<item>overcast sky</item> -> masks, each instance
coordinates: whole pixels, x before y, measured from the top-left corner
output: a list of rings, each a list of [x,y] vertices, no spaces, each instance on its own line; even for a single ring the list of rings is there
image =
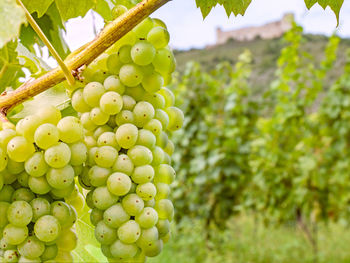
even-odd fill
[[[294,13],[298,23],[304,26],[306,32],[311,33],[319,33],[328,35],[337,30],[338,34],[344,37],[350,37],[350,1],[345,1],[340,16],[340,26],[336,30],[336,20],[335,16],[329,8],[324,10],[316,4],[309,12],[306,8],[303,0],[253,0],[244,17],[240,16],[227,18],[225,11],[221,6],[217,6],[204,21],[201,15],[200,10],[196,8],[195,0],[173,0],[154,13],[152,17],[157,17],[165,21],[171,34],[171,46],[178,49],[201,48],[208,44],[215,43],[215,28],[220,27],[226,30],[244,27],[254,25],[261,25],[271,21],[278,20],[286,13],[290,12]],[[67,25],[67,38],[70,48],[73,50],[94,38],[94,34],[92,26],[92,16],[90,12],[85,18],[71,19]],[[95,17],[95,24],[98,30],[103,27],[103,21],[99,17]]]

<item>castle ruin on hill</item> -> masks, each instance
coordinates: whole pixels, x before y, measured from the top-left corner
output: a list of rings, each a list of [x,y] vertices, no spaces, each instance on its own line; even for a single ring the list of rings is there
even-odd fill
[[[279,38],[287,31],[291,29],[292,25],[292,21],[294,20],[294,14],[285,14],[281,20],[273,22],[260,26],[255,26],[243,28],[235,30],[228,31],[224,31],[223,32],[221,28],[217,28],[217,40],[215,45],[225,44],[228,40],[243,41],[250,41],[256,39],[256,38],[267,39]]]

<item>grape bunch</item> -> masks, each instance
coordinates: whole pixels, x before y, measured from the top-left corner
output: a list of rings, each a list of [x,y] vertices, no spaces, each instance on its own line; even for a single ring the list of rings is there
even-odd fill
[[[10,123],[4,123],[1,128],[0,135],[0,262],[73,262],[72,256],[70,252],[76,247],[77,239],[73,226],[77,218],[76,207],[81,210],[83,197],[79,192],[75,184],[75,177],[83,171],[83,165],[87,159],[87,148],[83,141],[83,128],[78,118],[70,116],[61,118],[61,112],[53,106],[41,108],[35,115],[28,116],[20,120],[15,126]]]
[[[168,46],[169,34],[162,20],[147,18],[138,25],[104,54],[86,68],[83,74],[84,79],[83,84],[70,87],[69,91],[73,108],[79,113],[80,120],[84,128],[84,139],[88,149],[88,156],[85,167],[79,177],[80,184],[89,191],[86,196],[87,205],[91,208],[90,215],[91,222],[95,227],[95,237],[101,245],[102,252],[112,262],[126,262],[130,259],[140,263],[147,257],[154,257],[161,252],[163,245],[170,237],[170,222],[174,216],[174,207],[169,199],[170,185],[175,180],[175,172],[171,165],[171,156],[174,150],[174,146],[167,133],[181,129],[184,119],[182,111],[174,106],[175,96],[166,86],[171,80],[171,75],[175,68],[174,55]],[[122,6],[118,6],[118,11],[126,9]]]

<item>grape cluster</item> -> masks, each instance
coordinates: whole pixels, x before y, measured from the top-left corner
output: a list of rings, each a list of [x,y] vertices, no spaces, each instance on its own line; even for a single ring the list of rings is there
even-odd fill
[[[35,115],[28,116],[18,122],[16,126],[9,123],[3,124],[0,133],[0,262],[72,262],[72,256],[70,252],[76,247],[77,237],[72,227],[77,218],[76,207],[81,210],[83,198],[75,184],[75,177],[83,171],[83,165],[87,159],[87,148],[83,141],[83,128],[78,118],[70,116],[62,118],[59,110],[54,107],[50,106],[41,108]]]
[[[137,26],[103,55],[86,68],[83,75],[87,84],[70,88],[72,106],[78,113],[85,132],[85,143],[89,149],[86,165],[79,177],[80,184],[89,191],[86,197],[87,204],[91,209],[90,219],[95,228],[95,235],[105,256],[112,262],[122,262],[126,259],[137,259],[142,261],[143,258],[156,256],[161,252],[163,245],[170,237],[170,222],[174,215],[174,207],[169,199],[170,185],[175,180],[175,172],[171,165],[171,157],[175,147],[166,132],[181,129],[184,118],[182,111],[174,106],[174,95],[166,86],[171,79],[171,74],[175,69],[175,60],[172,52],[168,46],[169,34],[164,23],[157,19],[147,18]]]

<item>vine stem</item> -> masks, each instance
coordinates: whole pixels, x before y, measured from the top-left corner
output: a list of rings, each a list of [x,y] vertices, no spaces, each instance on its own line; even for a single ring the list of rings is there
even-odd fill
[[[76,70],[83,66],[90,63],[118,40],[126,34],[133,28],[152,13],[171,0],[144,0],[133,8],[108,24],[94,40],[83,46],[85,47],[75,54],[75,52],[65,60],[65,64],[69,69]],[[13,92],[0,95],[0,110],[6,114],[10,109],[30,98],[40,93],[65,80],[65,76],[61,68],[57,67],[37,79],[33,81],[27,82]]]
[[[47,47],[52,55],[55,59],[59,65],[63,72],[68,82],[71,86],[73,86],[75,82],[75,80],[71,72],[63,61],[62,59],[51,43],[41,29],[22,2],[21,0],[17,0],[17,1],[21,6],[24,11],[25,11],[26,17],[31,26],[41,39]]]

